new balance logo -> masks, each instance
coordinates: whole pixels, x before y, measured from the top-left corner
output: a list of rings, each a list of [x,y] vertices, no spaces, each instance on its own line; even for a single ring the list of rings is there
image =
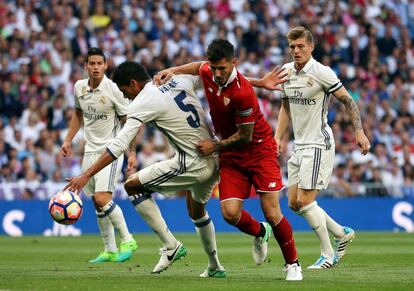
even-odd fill
[[[268,186],[268,188],[272,188],[276,187],[276,182],[270,182]]]

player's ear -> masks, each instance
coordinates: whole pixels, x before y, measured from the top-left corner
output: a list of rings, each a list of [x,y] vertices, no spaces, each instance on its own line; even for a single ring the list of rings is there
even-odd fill
[[[237,66],[238,64],[238,59],[237,58],[233,58],[232,62],[233,66]]]
[[[136,87],[140,84],[134,79],[130,79],[129,86],[133,88],[138,88]]]

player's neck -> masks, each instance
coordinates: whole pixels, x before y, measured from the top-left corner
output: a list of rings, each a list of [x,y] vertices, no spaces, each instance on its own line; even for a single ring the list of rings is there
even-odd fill
[[[303,68],[306,64],[307,63],[303,63],[301,64],[295,63],[295,67],[294,65],[296,72],[297,73],[299,73]]]
[[[301,64],[295,62],[294,65],[294,67],[296,71],[296,73],[299,73],[306,65],[310,60],[311,58],[308,59],[308,60],[302,63],[299,63]]]
[[[102,78],[96,79],[90,78],[88,84],[91,89],[95,90],[99,85],[103,79],[103,76]]]

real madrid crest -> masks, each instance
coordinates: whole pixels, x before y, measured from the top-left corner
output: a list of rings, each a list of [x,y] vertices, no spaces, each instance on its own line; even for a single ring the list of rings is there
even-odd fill
[[[83,86],[81,90],[81,95],[86,95],[88,91],[86,86]]]
[[[314,83],[314,81],[310,76],[307,82],[307,86],[309,87],[312,87]]]
[[[104,96],[100,96],[100,102],[103,104],[105,104],[106,100],[106,97]]]
[[[229,98],[225,96],[224,95],[223,101],[225,106],[227,106],[230,102],[230,98]]]

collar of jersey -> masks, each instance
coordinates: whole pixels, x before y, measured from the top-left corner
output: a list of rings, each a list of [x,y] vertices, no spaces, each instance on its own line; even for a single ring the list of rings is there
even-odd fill
[[[298,74],[301,70],[302,71],[305,73],[310,69],[315,62],[315,60],[311,57],[304,67],[298,72],[297,72]]]
[[[142,90],[137,94],[136,98],[140,98],[139,97],[146,94],[147,93],[143,92],[150,89],[147,89],[153,85],[156,86],[150,81],[148,81],[144,86]]]
[[[221,86],[219,84],[219,88],[221,89],[228,86],[230,84],[237,78],[237,71],[235,67],[234,67],[232,72],[227,81],[225,85]],[[214,74],[213,73],[213,77],[212,77],[214,82],[215,82],[214,78]],[[218,85],[217,82],[216,84]]]
[[[105,74],[104,76],[97,88],[93,90],[89,85],[89,82],[90,78],[88,78],[86,83],[88,90],[88,91],[92,92],[96,92],[97,91],[101,92],[103,91],[103,87],[105,82],[107,78]]]

